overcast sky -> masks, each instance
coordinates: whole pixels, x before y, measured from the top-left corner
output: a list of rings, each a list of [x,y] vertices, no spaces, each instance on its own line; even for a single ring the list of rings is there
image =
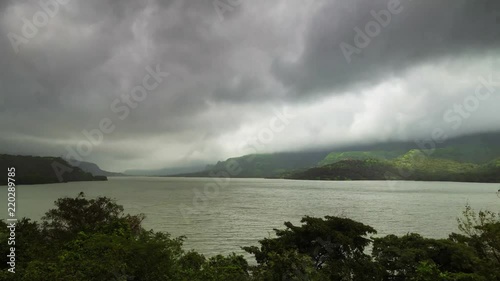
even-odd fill
[[[331,147],[348,144],[400,140],[411,141],[428,138],[440,127],[448,137],[500,129],[500,1],[495,1],[328,0],[307,1],[299,0],[184,0],[59,0],[43,8],[38,1],[18,0],[2,0],[0,7],[0,153],[64,156],[88,138],[81,131],[101,130],[103,141],[92,146],[80,145],[84,160],[98,163],[103,168],[114,171],[136,168],[146,169],[207,163],[256,151],[260,153]],[[113,132],[102,132],[100,125],[103,121],[107,127],[114,127]],[[256,149],[245,146],[250,141]]]

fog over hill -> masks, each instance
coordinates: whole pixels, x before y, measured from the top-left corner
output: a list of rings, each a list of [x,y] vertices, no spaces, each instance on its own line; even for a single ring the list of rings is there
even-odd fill
[[[62,156],[99,164],[103,170],[122,171],[134,169],[151,170],[179,167],[201,167],[227,158],[256,153],[331,150],[349,145],[366,145],[384,142],[445,141],[453,137],[500,130],[500,82],[500,2],[493,0],[464,1],[356,0],[347,1],[323,0],[232,1],[224,7],[205,0],[182,1],[168,0],[75,0],[52,2],[52,7],[26,1],[0,1],[0,129],[0,153]]]
[[[74,165],[78,167],[84,171],[90,173],[94,176],[108,176],[106,177],[113,176],[122,176],[125,174],[119,173],[106,171],[101,169],[97,164],[88,162],[80,162],[78,163],[74,163]]]
[[[213,177],[217,176],[250,178],[277,177],[294,177],[291,173],[306,170],[310,168],[323,166],[347,160],[379,160],[384,163],[377,168],[378,172],[372,174],[372,178],[368,177],[365,179],[385,179],[385,172],[392,171],[398,171],[399,165],[417,166],[421,171],[426,165],[428,170],[432,170],[438,167],[448,174],[465,172],[465,167],[485,165],[486,173],[481,169],[471,171],[467,178],[468,181],[481,180],[476,174],[480,173],[488,177],[487,181],[498,181],[500,173],[495,163],[500,157],[500,133],[489,133],[487,134],[477,134],[460,137],[439,143],[434,141],[392,142],[364,145],[338,147],[330,150],[263,154],[251,154],[238,157],[233,157],[216,163],[194,173],[189,171],[180,173],[175,176],[202,177]],[[453,176],[438,178],[434,177],[435,180],[457,180],[459,177]],[[431,179],[427,170],[426,174],[420,175],[420,179]],[[359,173],[360,167],[353,171],[349,170],[349,173]],[[386,179],[405,179],[400,176]],[[296,176],[310,179],[311,177]],[[331,179],[335,177],[327,177]]]

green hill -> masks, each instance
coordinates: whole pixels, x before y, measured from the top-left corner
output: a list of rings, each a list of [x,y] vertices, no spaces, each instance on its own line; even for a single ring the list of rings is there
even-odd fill
[[[470,144],[466,145],[462,145],[450,146],[441,148],[437,148],[434,150],[420,150],[433,158],[453,160],[453,161],[473,163],[478,164],[485,164],[495,159],[500,156],[500,144],[479,144],[475,145]]]
[[[330,164],[318,167],[311,168],[303,171],[298,171],[284,174],[283,178],[294,179],[325,180],[406,180],[429,181],[449,181],[472,182],[500,182],[500,158],[495,159],[485,164],[481,164],[462,162],[428,156],[425,152],[414,149],[397,158],[388,160],[384,159],[353,159],[343,160]]]
[[[397,169],[389,162],[385,160],[369,159],[364,160],[343,160],[332,164],[324,165],[325,166],[311,168],[304,171],[295,172],[289,173],[284,175],[284,178],[291,179],[323,180],[385,180],[387,179],[386,175],[397,174]]]
[[[435,148],[431,150],[418,146],[417,142],[403,142],[385,143],[361,146],[344,147],[331,152],[323,159],[316,164],[319,166],[327,165],[344,160],[364,160],[368,159],[391,160],[403,156],[409,151],[416,149],[423,151],[430,157],[440,159],[446,159],[461,162],[484,164],[497,158],[500,157],[500,133],[490,133],[486,134],[478,134],[451,139],[441,144],[434,143]],[[429,148],[427,144],[426,148]]]
[[[395,150],[354,151],[331,152],[317,164],[320,166],[331,164],[345,160],[364,160],[368,159],[389,160],[395,159],[404,156],[409,151],[415,150],[424,152],[432,158],[452,160],[459,162],[465,162],[479,164],[484,164],[500,156],[500,145],[490,145],[486,146],[482,145],[456,145],[458,146],[453,146],[438,148],[431,150],[417,150],[419,149],[403,150],[399,149]]]
[[[80,168],[72,166],[66,161],[61,158],[55,157],[14,156],[13,155],[0,154],[0,170],[4,171],[0,175],[0,185],[7,185],[7,169],[11,167],[15,167],[15,181],[16,185],[25,184],[35,184],[58,183],[60,182],[53,165],[57,167],[67,167],[72,170],[61,173],[62,182],[83,181],[107,180],[106,176],[93,176],[91,173],[85,172]]]
[[[413,177],[393,176],[398,179],[409,179],[424,178],[440,180],[456,180],[465,179],[470,182],[477,175],[482,175],[479,181],[487,178],[492,182],[496,177],[495,170],[484,166],[495,159],[500,158],[500,133],[485,133],[466,136],[448,140],[443,144],[433,143],[432,150],[421,150],[418,142],[391,142],[374,144],[346,146],[331,150],[316,152],[298,152],[246,155],[239,157],[230,158],[224,161],[220,161],[213,165],[208,165],[205,170],[193,173],[183,173],[174,176],[201,177],[210,177],[218,173],[234,169],[235,173],[229,175],[233,177],[251,178],[280,177],[299,177],[313,179],[317,176],[332,179],[326,171],[340,169],[346,173],[345,177],[352,179],[365,177],[369,178],[386,179],[380,175],[375,177],[373,173],[380,173],[382,168],[387,169],[384,173],[393,171],[386,166],[389,165],[399,173],[398,169],[412,169]],[[410,163],[412,156],[417,150],[425,153],[428,157],[421,163]],[[344,165],[354,165],[352,169],[361,173],[358,177],[346,171],[346,166],[333,165],[328,168],[323,167],[345,161]],[[381,169],[363,164],[365,160],[377,160]],[[372,169],[366,176],[359,170],[363,168]],[[310,174],[298,176],[299,172],[311,169]],[[362,162],[348,162],[352,160],[358,160]],[[428,142],[424,148],[430,148]]]
[[[275,177],[284,173],[287,171],[292,170],[308,168],[313,166],[326,156],[327,152],[294,152],[289,153],[261,154],[244,155],[240,157],[230,158],[224,161],[220,161],[213,165],[208,165],[205,170],[200,172],[175,175],[178,176],[201,177],[208,177],[221,172],[231,172],[231,177],[250,178],[256,178]]]
[[[393,159],[399,157],[406,152],[403,150],[387,151],[377,150],[375,151],[356,151],[336,152],[332,152],[328,154],[325,158],[318,163],[318,166],[321,166],[335,163],[340,161],[347,160],[362,160],[371,159],[386,160]]]

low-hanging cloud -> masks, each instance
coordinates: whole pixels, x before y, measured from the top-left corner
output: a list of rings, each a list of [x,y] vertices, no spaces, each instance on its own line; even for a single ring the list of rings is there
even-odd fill
[[[344,144],[425,138],[438,126],[445,128],[450,137],[476,132],[500,130],[500,120],[496,112],[500,99],[497,90],[455,129],[444,118],[446,112],[475,92],[480,78],[490,79],[494,89],[500,89],[500,21],[498,1],[440,1],[380,0],[280,1],[244,1],[224,12],[223,21],[211,1],[115,0],[44,0],[38,1],[1,1],[0,6],[0,153],[65,156],[67,146],[76,144],[84,138],[81,131],[96,129],[103,118],[110,118],[116,126],[85,160],[93,161],[110,170],[196,165],[238,155],[241,145],[268,124],[277,109],[286,108],[296,116],[287,128],[262,148],[264,152],[333,147]],[[129,95],[134,87],[141,84],[147,72],[146,68],[157,66],[170,74],[159,86],[148,92],[147,98],[132,109],[126,119],[120,120],[110,107],[114,100]],[[27,25],[36,24],[34,16],[43,12],[48,15],[48,21],[39,27],[31,38],[13,43],[12,34],[23,38]],[[370,22],[379,22],[380,30],[361,48],[355,44]],[[343,42],[360,50],[347,58],[341,47]],[[399,12],[383,18],[388,7],[396,7]],[[47,3],[57,3],[57,12],[52,11],[46,10]]]

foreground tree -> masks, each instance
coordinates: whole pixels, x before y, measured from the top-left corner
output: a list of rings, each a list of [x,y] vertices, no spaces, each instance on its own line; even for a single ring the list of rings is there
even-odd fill
[[[393,235],[376,238],[368,238],[377,232],[370,226],[345,218],[327,216],[323,218],[303,217],[300,227],[286,221],[284,230],[275,230],[276,237],[260,240],[259,246],[243,247],[246,251],[254,255],[258,265],[250,266],[242,256],[233,254],[226,256],[219,255],[208,258],[194,251],[185,252],[182,248],[184,237],[173,238],[167,233],[147,231],[140,225],[145,216],[124,214],[123,207],[108,198],[87,199],[83,193],[74,198],[63,198],[56,201],[56,208],[48,211],[40,223],[21,218],[16,227],[16,274],[8,273],[6,261],[0,265],[0,280],[49,281],[123,281],[128,280],[141,281],[184,280],[188,281],[277,280],[392,281],[500,281],[500,222],[497,214],[490,212],[475,212],[468,206],[458,224],[463,234],[451,234],[448,239],[429,239],[416,234],[408,234],[400,237]],[[9,254],[8,230],[4,222],[0,220],[0,252],[4,258]],[[373,246],[369,256],[367,248]]]
[[[450,240],[468,247],[473,250],[475,255],[480,261],[477,266],[476,272],[487,278],[487,280],[500,280],[500,214],[489,211],[482,211],[476,212],[469,206],[468,205],[463,213],[463,218],[458,219],[459,228],[463,234],[458,234],[454,233],[450,235]]]
[[[473,250],[465,245],[459,244],[447,239],[427,239],[417,234],[409,234],[402,237],[391,235],[381,238],[374,239],[374,244],[372,254],[377,262],[384,268],[384,280],[425,280],[424,276],[432,276],[433,280],[480,280],[475,272],[476,268],[480,261],[475,255]],[[438,279],[448,277],[452,279]]]
[[[81,193],[75,198],[62,198],[55,202],[56,208],[48,211],[42,219],[41,224],[24,219],[19,222],[16,228],[17,248],[16,274],[8,273],[4,262],[1,266],[0,280],[24,280],[28,281],[47,280],[82,281],[91,280],[102,281],[119,280],[150,281],[173,280],[244,280],[248,277],[248,265],[244,257],[233,255],[227,257],[219,256],[207,259],[202,255],[193,252],[185,253],[182,248],[184,237],[171,238],[170,234],[145,230],[141,225],[144,216],[123,214],[123,207],[106,197],[99,197],[95,199],[88,199]],[[4,258],[8,253],[6,223],[1,222],[0,239],[0,249]]]
[[[277,238],[267,238],[260,241],[261,247],[243,247],[246,251],[255,255],[258,266],[253,270],[264,276],[266,280],[298,279],[312,275],[319,280],[354,280],[377,280],[380,272],[378,267],[365,252],[365,248],[372,242],[367,236],[376,232],[373,228],[358,222],[345,218],[327,216],[323,219],[321,218],[305,217],[301,220],[302,226],[295,226],[289,222],[285,222],[286,230],[275,230]]]

